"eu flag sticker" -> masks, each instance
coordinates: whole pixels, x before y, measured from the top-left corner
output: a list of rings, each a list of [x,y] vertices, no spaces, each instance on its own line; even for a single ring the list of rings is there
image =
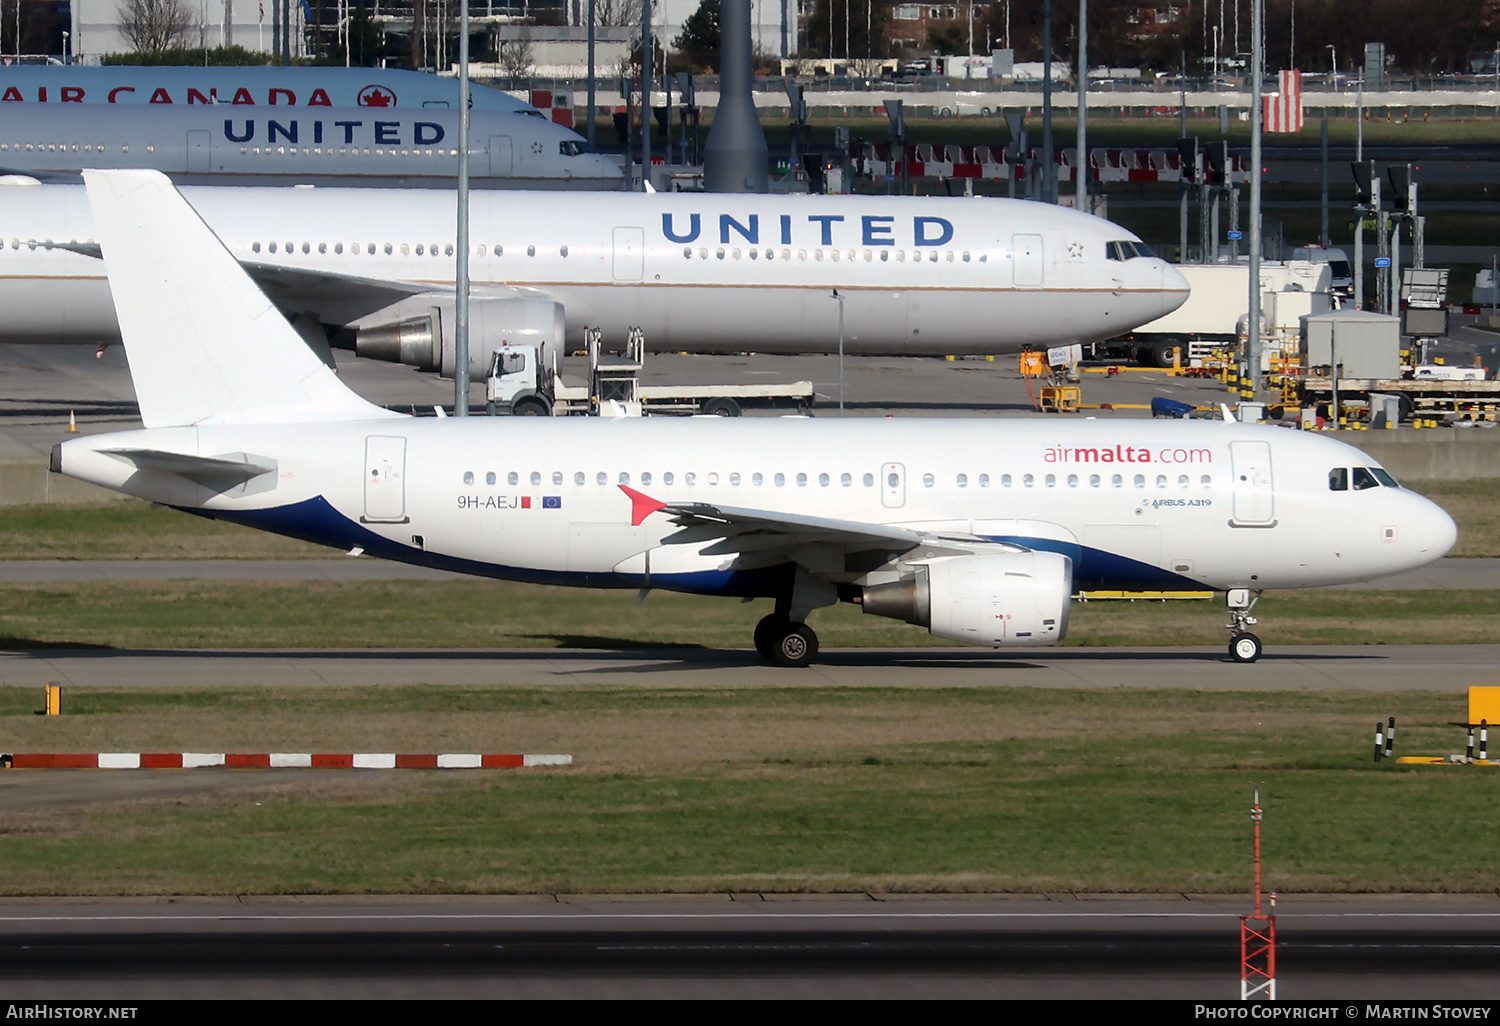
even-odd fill
[[[542,509],[561,509],[561,496],[545,496],[542,500]]]

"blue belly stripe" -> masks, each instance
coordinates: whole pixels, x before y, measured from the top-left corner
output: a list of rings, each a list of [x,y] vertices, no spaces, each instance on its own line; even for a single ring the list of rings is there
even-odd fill
[[[295,504],[258,510],[212,510],[177,507],[182,511],[345,550],[359,546],[369,556],[475,576],[531,583],[594,588],[637,589],[645,583],[644,575],[537,569],[506,566],[432,552],[382,537],[334,509],[321,495]],[[1013,535],[990,539],[1032,549],[1059,553],[1073,560],[1075,590],[1203,590],[1202,583],[1114,553],[1057,540]],[[792,566],[785,565],[746,571],[701,571],[650,575],[650,586],[666,590],[737,597],[777,597],[787,592]]]
[[[333,508],[322,495],[295,504],[258,510],[213,510],[178,507],[181,511],[345,550],[359,546],[369,556],[475,576],[530,583],[593,588],[638,589],[645,583],[644,575],[537,569],[505,566],[431,552],[382,537]],[[706,571],[650,575],[650,586],[666,590],[736,597],[777,597],[787,590],[792,569],[791,565],[744,571]]]

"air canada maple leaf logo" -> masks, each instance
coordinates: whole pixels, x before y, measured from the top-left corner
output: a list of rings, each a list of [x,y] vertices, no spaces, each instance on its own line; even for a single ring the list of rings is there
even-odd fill
[[[383,108],[396,106],[397,100],[396,95],[390,89],[377,85],[370,85],[361,90],[357,98],[358,104],[362,106]]]

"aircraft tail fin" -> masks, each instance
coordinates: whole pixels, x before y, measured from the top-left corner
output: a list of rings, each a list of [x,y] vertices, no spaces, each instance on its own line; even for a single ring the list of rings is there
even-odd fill
[[[161,172],[141,170],[102,170],[83,173],[143,421],[147,428],[219,423],[275,423],[361,419],[399,416],[368,403],[343,385],[264,295],[214,233]]]

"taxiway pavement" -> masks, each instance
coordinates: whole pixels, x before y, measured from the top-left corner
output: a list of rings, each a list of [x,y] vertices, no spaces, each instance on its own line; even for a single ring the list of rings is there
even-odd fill
[[[454,685],[693,687],[731,686],[970,687],[1018,686],[1055,688],[1120,687],[1246,690],[1423,690],[1463,692],[1470,686],[1494,684],[1500,644],[1463,645],[1273,646],[1254,664],[1234,664],[1223,647],[1121,647],[988,651],[969,648],[826,649],[812,667],[788,670],[767,665],[751,650],[653,649],[619,651],[536,649],[420,651],[406,650],[35,650],[0,652],[0,686],[40,687],[50,684],[90,687],[218,687],[417,684]]]
[[[0,979],[9,1000],[300,997],[387,998],[478,997],[856,997],[1164,998],[1229,1001],[1239,998],[1239,916],[1252,910],[1249,896],[1135,895],[811,895],[709,894],[674,897],[551,896],[412,898],[43,899],[0,903]],[[1500,903],[1493,895],[1341,897],[1285,896],[1276,912],[1279,999],[1492,1001],[1500,975]]]

